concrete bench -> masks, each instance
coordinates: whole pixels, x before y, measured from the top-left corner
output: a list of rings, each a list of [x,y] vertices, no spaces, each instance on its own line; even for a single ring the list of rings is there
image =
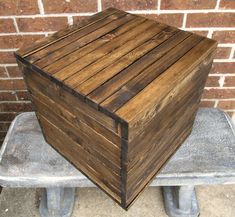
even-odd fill
[[[198,111],[193,130],[191,134],[181,147],[156,178],[151,184],[151,186],[163,186],[163,190],[165,209],[167,214],[172,217],[195,217],[199,215],[199,208],[194,187],[196,185],[219,184],[230,184],[235,183],[235,131],[231,120],[227,114],[220,110],[216,109],[207,109],[205,108]],[[4,187],[26,187],[45,188],[39,209],[41,216],[46,217],[70,217],[72,212],[74,203],[75,187],[95,187],[92,183],[44,141],[37,119],[33,112],[19,114],[12,123],[4,142],[0,152],[0,185]]]

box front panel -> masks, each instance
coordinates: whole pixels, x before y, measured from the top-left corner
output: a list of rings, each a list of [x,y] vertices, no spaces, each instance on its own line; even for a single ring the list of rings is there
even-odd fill
[[[121,167],[120,156],[120,139],[115,121],[101,113],[90,108],[78,98],[72,95],[46,78],[28,68],[24,67],[23,71],[26,82],[31,95],[32,100],[35,106],[36,112],[46,140],[51,145],[66,158],[71,162],[82,172],[95,183],[98,185],[115,200],[120,203],[121,202],[120,195],[120,171]]]

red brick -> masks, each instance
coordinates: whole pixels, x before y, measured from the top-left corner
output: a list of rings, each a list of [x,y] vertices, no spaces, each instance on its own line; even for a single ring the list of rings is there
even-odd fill
[[[74,0],[67,1],[63,0],[45,0],[43,1],[44,7],[44,9],[46,13],[68,13],[72,12],[75,13],[92,12],[96,12],[97,10],[97,1],[93,0],[78,0],[80,1]]]
[[[22,77],[22,73],[20,71],[18,66],[7,66],[7,70],[10,77]]]
[[[234,101],[232,100],[230,101],[219,101],[218,106],[218,107],[222,109],[229,110],[235,109],[235,99]]]
[[[206,27],[210,26],[211,27],[234,27],[235,20],[235,16],[234,13],[201,13],[197,13],[195,14],[189,14],[188,13],[186,26],[189,27]]]
[[[12,0],[1,0],[0,3],[0,13],[2,16],[5,15],[18,15],[35,14],[39,13],[38,5],[37,4],[37,0],[16,0],[18,1]]]
[[[123,10],[142,10],[157,9],[157,0],[127,0],[129,1],[123,0],[102,0],[102,8],[105,9],[109,7],[114,7]]]
[[[7,121],[5,122],[9,121],[9,122],[13,120],[18,113],[13,112],[9,113],[5,112],[4,113],[0,113],[0,120],[3,121]]]
[[[214,39],[218,41],[220,43],[235,43],[235,31],[215,31],[212,36],[213,38]]]
[[[18,26],[20,31],[25,32],[32,32],[49,31],[57,31],[67,26],[67,17],[47,17],[43,18],[39,17],[41,18],[18,18],[17,20]]]
[[[218,76],[209,76],[207,79],[206,85],[204,86],[209,87],[219,87],[219,81],[220,77]]]
[[[30,44],[34,42],[39,39],[43,38],[45,36],[43,35],[14,35],[10,35],[6,36],[0,36],[0,48],[3,49],[9,49],[22,47],[22,46]]]
[[[229,87],[235,87],[235,76],[226,76],[225,79],[224,86]]]
[[[216,59],[225,59],[229,58],[231,52],[231,48],[227,47],[217,47],[215,58]]]
[[[195,1],[190,0],[186,1],[180,0],[161,0],[161,9],[168,10],[175,10],[182,9],[180,10],[197,9],[211,9],[215,8],[216,4],[216,0],[193,0]]]
[[[18,100],[22,100],[21,101],[25,100],[29,101],[30,100],[30,96],[28,92],[29,91],[17,91],[16,94],[18,98]]]
[[[0,80],[0,89],[3,90],[26,90],[26,87],[23,79],[5,79],[7,80],[3,79],[5,80]]]
[[[221,0],[219,7],[222,9],[235,9],[235,1],[233,0]]]
[[[78,23],[82,20],[88,17],[86,16],[73,16],[73,22],[74,24]]]
[[[0,122],[0,131],[6,132],[8,129],[11,123],[12,122]]]
[[[155,20],[159,22],[165,23],[169,25],[178,27],[182,27],[183,18],[183,14],[162,14],[158,15],[152,14],[148,14],[144,15],[141,15],[146,17],[147,17],[147,18]]]
[[[16,60],[14,56],[13,52],[9,51],[5,52],[0,52],[0,64],[3,64],[16,63]]]
[[[16,101],[16,97],[14,92],[0,92],[0,101]]]
[[[215,64],[214,62],[211,70],[211,73],[226,73],[230,74],[231,73],[235,73],[235,63],[233,62],[228,62],[220,63],[216,62]]]
[[[199,35],[206,37],[207,37],[208,33],[208,31],[190,31],[192,32]]]
[[[0,19],[0,32],[5,33],[9,33],[16,32],[15,25],[14,27],[13,19]]]
[[[203,95],[202,99],[224,99],[235,98],[235,89],[208,89],[210,90],[205,89]]]
[[[215,103],[215,101],[201,101],[200,103],[200,107],[214,107]]]
[[[13,102],[9,103],[0,103],[0,112],[21,112],[32,111],[33,109],[32,103],[14,102],[16,103]]]
[[[6,73],[5,67],[0,67],[0,78],[3,78],[8,77],[7,72]]]

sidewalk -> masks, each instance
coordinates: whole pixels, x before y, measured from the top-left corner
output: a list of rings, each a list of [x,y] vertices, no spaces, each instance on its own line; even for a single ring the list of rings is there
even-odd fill
[[[145,191],[128,212],[125,211],[117,205],[103,193],[96,188],[85,188],[77,190],[77,198],[73,215],[73,217],[167,217],[164,210],[160,188],[156,187],[150,187]],[[221,185],[219,186],[206,186],[197,187],[197,192],[200,205],[201,213],[200,217],[235,217],[235,185],[229,185],[225,186]],[[37,207],[39,203],[40,193],[40,189],[37,190],[33,189],[14,189],[4,188],[0,197],[0,217],[39,217],[38,211]]]

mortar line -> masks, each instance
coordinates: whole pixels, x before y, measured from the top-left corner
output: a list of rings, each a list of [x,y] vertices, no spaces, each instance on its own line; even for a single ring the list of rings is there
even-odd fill
[[[219,10],[219,8],[221,0],[217,0],[216,7],[215,5],[215,10]]]
[[[231,49],[230,55],[229,58],[230,59],[232,60],[234,57],[235,51],[235,47],[234,45]]]
[[[102,4],[101,0],[97,0],[97,8],[98,12],[102,11]]]
[[[43,2],[42,0],[37,0],[39,10],[40,14],[44,15],[45,14]]]
[[[186,12],[183,17],[183,21],[182,28],[186,28],[187,14]]]
[[[73,25],[73,17],[71,16],[67,16],[67,19],[68,25]]]
[[[235,59],[214,59],[214,62],[227,62],[225,63],[230,62],[235,62]]]
[[[157,3],[157,13],[159,16],[161,9],[161,0],[158,0]]]
[[[15,18],[11,18],[13,19],[13,23],[17,33],[21,32],[19,30],[19,29],[18,25],[16,21],[16,18],[14,17]]]

